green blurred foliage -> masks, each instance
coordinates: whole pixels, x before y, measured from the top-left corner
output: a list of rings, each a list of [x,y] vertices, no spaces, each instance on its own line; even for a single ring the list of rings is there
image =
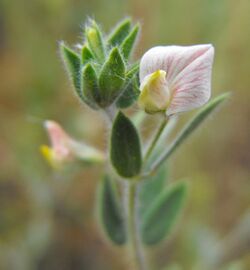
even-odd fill
[[[104,241],[95,224],[95,215],[94,202],[97,182],[100,177],[101,170],[93,170],[87,167],[82,173],[75,169],[69,172],[53,173],[41,157],[38,149],[40,145],[48,140],[42,126],[43,119],[54,119],[63,125],[70,134],[104,148],[106,133],[102,119],[99,114],[81,106],[75,97],[60,60],[58,50],[58,42],[65,39],[68,44],[75,44],[82,41],[83,23],[90,15],[103,25],[104,30],[108,30],[119,20],[127,15],[142,23],[141,39],[134,57],[139,58],[145,50],[155,45],[211,43],[216,47],[216,54],[213,75],[213,96],[225,91],[232,91],[232,98],[190,142],[179,151],[172,162],[172,178],[189,176],[191,185],[191,193],[185,219],[168,244],[149,251],[150,255],[159,269],[169,263],[178,262],[183,269],[191,269],[202,254],[199,248],[202,241],[206,254],[212,254],[211,245],[204,245],[213,238],[220,239],[229,233],[250,205],[250,128],[249,124],[250,114],[249,100],[250,96],[250,0],[244,0],[128,0],[0,0],[0,80],[1,84],[0,115],[0,165],[0,269],[8,270],[65,269],[127,269],[128,262],[123,254],[124,250],[113,250]],[[235,268],[245,270],[250,269],[250,258],[246,255]],[[143,128],[145,132],[150,131],[152,124],[148,122]],[[192,113],[180,117],[183,123]]]

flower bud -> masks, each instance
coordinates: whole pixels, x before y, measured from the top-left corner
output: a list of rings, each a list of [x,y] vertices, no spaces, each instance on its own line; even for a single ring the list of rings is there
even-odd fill
[[[139,94],[139,74],[138,65],[131,65],[128,60],[132,52],[136,42],[139,31],[139,25],[132,26],[131,19],[126,19],[119,24],[108,36],[104,35],[96,22],[90,19],[85,26],[84,37],[84,43],[77,45],[76,51],[70,49],[63,43],[60,44],[61,54],[67,70],[71,78],[78,97],[86,104],[94,110],[102,110],[111,107],[126,108],[136,101]]]
[[[89,47],[95,56],[99,61],[103,61],[105,53],[104,52],[104,47],[102,34],[98,26],[94,20],[90,21],[90,25],[86,27],[86,37]]]
[[[86,162],[91,163],[103,162],[105,158],[103,153],[100,151],[83,143],[78,142],[71,138],[62,128],[59,124],[53,121],[45,121],[45,127],[47,130],[51,143],[51,147],[43,144],[40,148],[42,154],[52,167],[56,169],[60,169],[64,165],[72,162],[76,160],[81,160]]]
[[[164,111],[167,109],[169,102],[170,97],[169,90],[166,80],[166,72],[163,70],[158,70],[146,76],[143,80],[140,87],[140,91],[141,91],[138,102],[139,102],[139,106],[145,110],[146,112],[151,114]]]

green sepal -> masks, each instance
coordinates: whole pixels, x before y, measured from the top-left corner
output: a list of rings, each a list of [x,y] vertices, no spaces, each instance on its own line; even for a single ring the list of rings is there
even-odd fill
[[[111,50],[110,54],[101,71],[99,79],[100,92],[101,96],[101,107],[106,107],[112,104],[119,95],[120,95],[123,88],[124,83],[125,79],[125,64],[121,55],[118,48],[116,47]]]
[[[82,66],[89,62],[90,60],[94,59],[94,57],[92,53],[89,48],[85,45],[82,47],[81,54],[81,62]]]
[[[151,206],[148,210],[143,217],[141,225],[141,235],[143,243],[149,245],[153,245],[158,243],[167,237],[171,231],[184,204],[184,199],[186,196],[187,191],[187,187],[185,182],[180,182],[173,185],[167,189],[163,190],[155,200],[153,201]]]
[[[118,99],[116,103],[116,106],[119,108],[124,109],[130,107],[137,99],[140,93],[138,86],[138,81],[137,77],[134,77],[124,89],[121,96]]]
[[[97,109],[98,107],[98,103],[100,102],[99,89],[98,84],[98,80],[96,72],[92,65],[93,64],[87,63],[82,70],[81,79],[81,89],[83,97],[85,101],[88,105],[94,109]]]
[[[140,144],[140,140],[136,129],[130,120],[121,112],[119,112],[116,117],[112,128],[110,148],[110,155],[112,164],[118,174],[124,178],[131,178],[139,174],[141,169],[142,161],[141,149]]]
[[[133,76],[137,74],[139,75],[139,68],[140,64],[139,62],[135,62],[135,63],[131,65],[126,74],[126,77],[131,79],[131,78],[135,77]]]
[[[80,56],[75,52],[69,48],[63,43],[61,43],[60,46],[60,52],[67,70],[70,76],[77,94],[82,100],[82,95],[80,85],[80,77],[81,61]]]
[[[140,185],[139,196],[139,205],[140,205],[139,209],[139,213],[141,217],[144,216],[147,211],[156,197],[161,193],[161,191],[165,189],[167,183],[168,177],[168,175],[167,166],[164,166],[160,168],[155,175],[149,178],[144,180]]]
[[[139,64],[137,63],[127,72],[126,77],[126,82],[124,88],[124,89],[121,95],[118,99],[116,103],[116,106],[119,108],[126,108],[132,105],[137,99],[140,93],[139,88]]]
[[[110,239],[113,243],[117,245],[121,245],[125,244],[127,236],[126,235],[126,230],[124,222],[124,218],[122,214],[122,208],[119,202],[118,198],[117,189],[115,185],[107,175],[102,180],[99,187],[98,198],[98,214],[100,223],[103,230],[108,239]]]
[[[97,24],[94,20],[89,20],[89,22],[85,29],[85,33],[87,44],[93,54],[97,60],[101,62],[104,60],[105,54],[105,49],[102,32]]]
[[[129,33],[129,32],[131,28],[131,19],[127,18],[126,19],[122,21],[115,27],[107,41],[108,45],[112,47],[114,46],[118,46],[122,43]]]
[[[128,60],[134,47],[136,40],[137,37],[139,32],[140,27],[138,23],[131,31],[129,34],[126,38],[121,45],[121,50],[123,55],[126,60]]]

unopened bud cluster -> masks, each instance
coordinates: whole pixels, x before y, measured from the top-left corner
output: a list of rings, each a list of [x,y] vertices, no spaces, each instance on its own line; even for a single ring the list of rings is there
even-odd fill
[[[93,109],[104,109],[114,104],[119,108],[124,108],[130,106],[136,99],[139,93],[138,64],[132,65],[128,63],[129,58],[134,47],[139,30],[139,25],[133,27],[130,20],[126,19],[119,24],[109,35],[105,36],[94,20],[89,20],[85,27],[84,38],[84,42],[80,46],[80,50],[76,51],[72,50],[63,43],[60,46],[62,56],[68,72],[71,78],[78,97]]]

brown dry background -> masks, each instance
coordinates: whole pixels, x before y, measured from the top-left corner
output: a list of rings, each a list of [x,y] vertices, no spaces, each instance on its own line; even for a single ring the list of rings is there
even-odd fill
[[[103,25],[103,29],[107,31],[124,16],[129,15],[142,23],[142,32],[135,58],[139,58],[145,50],[155,45],[211,43],[216,47],[216,54],[213,75],[213,97],[225,91],[232,91],[231,100],[177,153],[171,163],[171,179],[188,177],[190,184],[190,194],[187,208],[178,228],[168,244],[150,250],[158,269],[165,264],[179,262],[184,270],[193,269],[192,265],[204,254],[208,255],[214,251],[213,238],[221,239],[230,233],[250,206],[250,45],[250,0],[133,0],[127,1],[112,0],[0,0],[0,83],[1,87],[0,114],[0,270],[26,270],[41,269],[45,270],[112,269],[128,269],[124,249],[114,249],[103,240],[95,221],[95,196],[97,183],[100,178],[102,169],[85,168],[83,172],[76,169],[60,174],[54,173],[40,155],[38,146],[49,141],[42,127],[43,119],[54,119],[63,125],[69,133],[104,148],[106,134],[101,116],[82,107],[74,96],[58,55],[58,41],[65,40],[71,45],[81,41],[81,28],[88,15],[92,16]],[[250,257],[248,253],[231,269],[250,270]],[[148,130],[152,127],[150,120],[143,128]],[[192,113],[182,116],[182,121],[190,117]]]

